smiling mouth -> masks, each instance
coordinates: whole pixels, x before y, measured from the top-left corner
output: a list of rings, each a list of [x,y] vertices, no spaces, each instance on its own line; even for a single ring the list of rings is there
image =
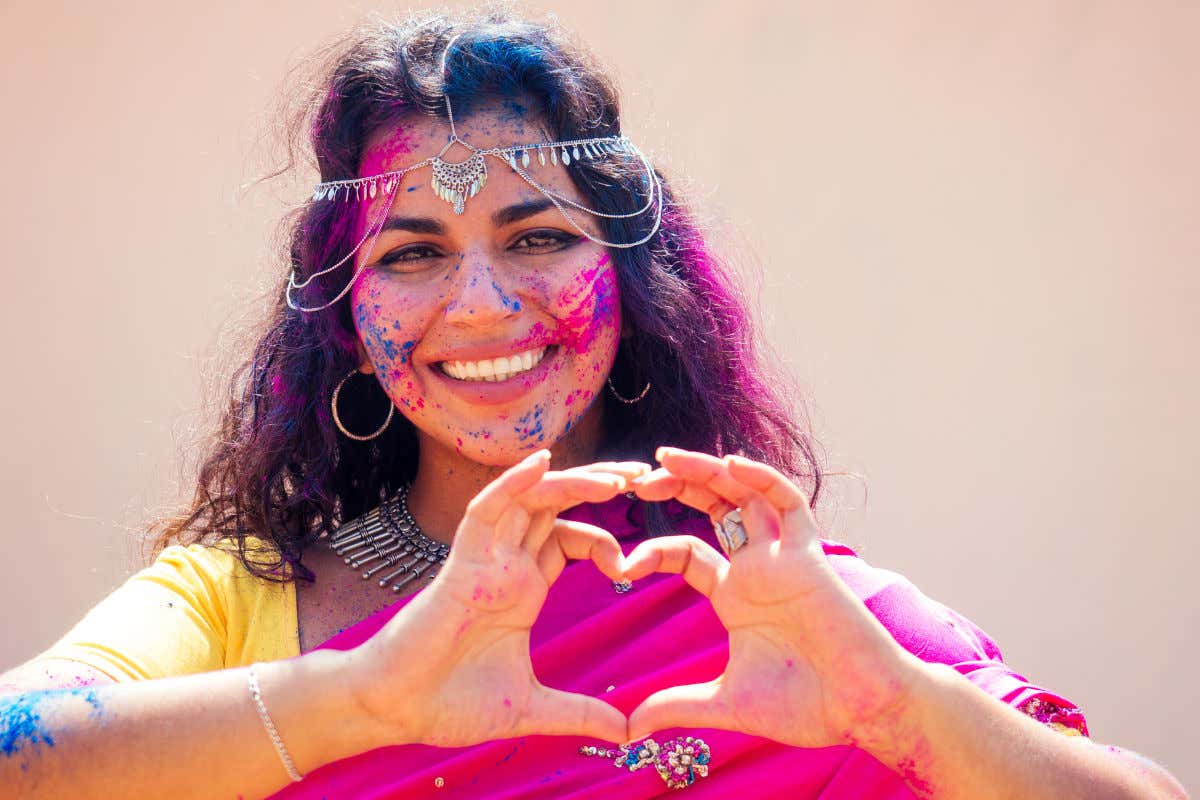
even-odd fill
[[[465,382],[499,382],[529,371],[538,365],[557,345],[550,345],[515,354],[511,356],[475,361],[444,361],[436,363],[437,368],[450,377]]]

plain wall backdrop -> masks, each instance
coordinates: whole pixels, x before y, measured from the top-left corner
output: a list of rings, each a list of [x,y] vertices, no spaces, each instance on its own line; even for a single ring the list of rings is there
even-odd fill
[[[623,89],[625,129],[688,186],[747,270],[771,343],[812,397],[817,429],[833,470],[862,473],[867,482],[835,477],[821,521],[874,565],[895,569],[990,632],[1013,668],[1081,704],[1096,738],[1147,753],[1193,789],[1200,785],[1193,720],[1200,718],[1196,516],[1200,319],[1200,160],[1200,6],[1189,2],[647,2],[571,0],[552,9],[613,69]],[[38,653],[144,562],[137,535],[154,511],[192,493],[196,453],[186,448],[206,376],[226,374],[229,360],[214,359],[234,322],[260,309],[257,298],[278,265],[276,225],[285,210],[307,199],[313,174],[243,189],[273,159],[268,137],[287,69],[369,12],[402,12],[396,4],[289,2],[67,4],[8,2],[0,9],[3,190],[0,195],[4,258],[5,450],[0,485],[10,517],[0,536],[4,560],[2,670]]]

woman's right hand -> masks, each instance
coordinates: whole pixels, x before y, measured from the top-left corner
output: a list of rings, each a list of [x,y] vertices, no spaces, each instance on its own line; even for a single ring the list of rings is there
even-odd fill
[[[560,512],[583,502],[603,502],[626,490],[627,481],[650,471],[649,465],[636,462],[594,464],[562,471],[548,471],[550,453],[544,449],[521,461],[483,489],[469,504],[456,533],[450,555],[436,579],[369,640],[348,653],[354,692],[369,715],[382,727],[385,744],[417,743],[451,747],[530,734],[576,734],[613,742],[625,740],[626,716],[600,699],[545,687],[535,677],[530,660],[530,631],[551,586],[570,559],[589,559],[612,580],[621,580],[623,558],[618,542],[608,531],[587,524],[557,519]]]

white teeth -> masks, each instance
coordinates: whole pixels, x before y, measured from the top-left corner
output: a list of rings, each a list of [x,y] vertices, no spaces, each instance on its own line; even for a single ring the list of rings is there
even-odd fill
[[[493,382],[506,380],[515,374],[529,370],[541,361],[549,347],[543,347],[510,356],[478,361],[445,361],[440,365],[443,372],[459,380],[482,380]]]

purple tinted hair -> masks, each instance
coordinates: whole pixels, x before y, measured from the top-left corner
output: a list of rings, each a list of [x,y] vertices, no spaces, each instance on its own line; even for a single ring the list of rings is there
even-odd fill
[[[348,296],[321,312],[306,314],[289,309],[284,299],[287,271],[294,269],[301,279],[332,265],[355,244],[352,204],[317,202],[291,216],[287,268],[279,278],[250,356],[234,372],[219,426],[202,453],[195,496],[186,508],[151,527],[157,552],[171,542],[232,541],[250,572],[271,580],[314,579],[300,558],[322,532],[371,508],[415,476],[418,442],[412,425],[399,413],[381,436],[367,443],[340,436],[330,415],[329,399],[336,384],[357,364],[356,337]],[[824,475],[803,403],[781,394],[783,375],[769,373],[758,353],[749,307],[730,269],[707,248],[699,227],[662,177],[665,208],[660,232],[644,246],[610,251],[618,272],[623,316],[632,334],[623,341],[611,378],[625,396],[636,395],[648,380],[653,386],[641,403],[626,405],[603,393],[606,439],[600,446],[600,457],[652,461],[656,446],[666,444],[718,454],[737,453],[771,464],[800,483],[816,506]],[[567,139],[620,134],[618,102],[612,82],[590,57],[555,28],[486,13],[465,18],[437,17],[361,27],[333,46],[321,80],[292,117],[291,141],[307,136],[323,181],[355,177],[369,135],[414,113],[444,117],[443,97],[448,93],[458,115],[469,113],[470,102],[486,97],[527,98],[553,137]],[[624,213],[641,206],[646,188],[640,165],[606,159],[578,164],[570,173],[589,206]],[[387,397],[368,380],[352,379],[340,391],[339,412],[349,430],[373,430],[387,413]],[[344,286],[353,272],[351,262],[309,284],[296,298],[305,306],[322,305]],[[605,220],[605,239],[631,241],[648,232],[652,214],[638,218]],[[651,536],[674,528],[662,504],[646,504],[645,517]],[[266,538],[276,549],[249,555],[246,536]],[[456,35],[444,79],[440,67],[441,54]]]

